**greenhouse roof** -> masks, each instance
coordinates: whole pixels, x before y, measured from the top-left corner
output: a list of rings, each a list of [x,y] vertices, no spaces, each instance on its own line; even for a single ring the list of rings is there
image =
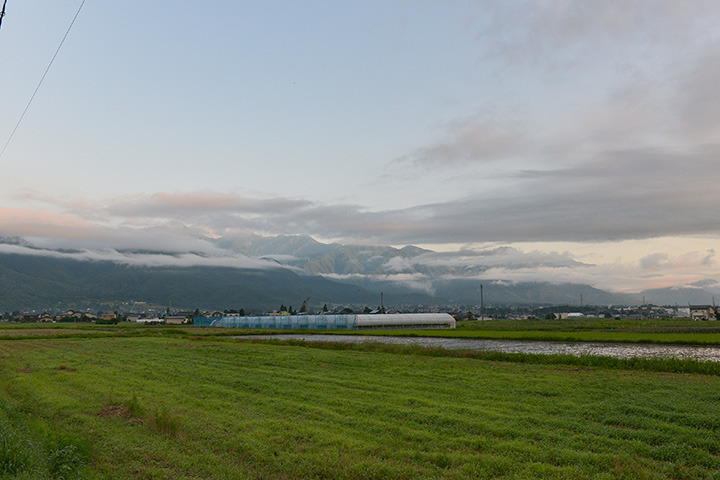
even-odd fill
[[[455,328],[455,319],[447,313],[415,313],[413,314],[345,314],[297,315],[245,316],[237,316],[195,317],[194,324],[198,326],[204,326],[238,328],[266,328],[289,329],[340,329],[403,328]]]

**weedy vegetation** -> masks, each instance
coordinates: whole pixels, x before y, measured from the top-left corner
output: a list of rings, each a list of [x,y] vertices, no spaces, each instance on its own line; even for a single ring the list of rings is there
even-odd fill
[[[48,425],[20,408],[8,406],[5,402],[0,402],[0,479],[75,479],[84,478],[87,472],[86,465],[89,449],[85,440],[70,433]]]

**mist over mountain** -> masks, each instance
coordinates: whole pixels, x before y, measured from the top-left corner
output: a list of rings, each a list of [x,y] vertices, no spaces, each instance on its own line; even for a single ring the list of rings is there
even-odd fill
[[[109,305],[136,302],[182,309],[243,308],[247,311],[263,312],[278,307],[282,303],[299,306],[308,296],[316,302],[330,302],[343,304],[370,303],[376,302],[375,295],[357,286],[335,282],[320,277],[302,276],[284,268],[266,269],[243,269],[223,267],[150,267],[127,265],[106,261],[85,261],[24,255],[0,254],[0,310],[67,308],[72,307]]]
[[[640,293],[647,303],[669,305],[688,306],[688,304],[699,305],[713,305],[716,299],[720,300],[720,292],[716,287],[715,289],[689,286],[690,287],[671,287],[667,288],[646,290]]]
[[[633,305],[643,302],[662,304],[712,303],[715,284],[648,290],[634,294],[613,293],[584,284],[510,280],[491,276],[501,266],[507,271],[560,265],[583,266],[576,261],[561,255],[536,257],[503,247],[483,252],[437,252],[412,246],[402,247],[330,244],[321,243],[308,236],[271,236],[247,235],[205,240],[212,245],[207,251],[188,253],[131,250],[73,251],[39,248],[23,238],[0,238],[0,311],[86,304],[98,305],[116,302],[142,302],[179,308],[233,308],[259,312],[271,310],[283,303],[298,306],[308,298],[310,307],[319,309],[326,303],[332,306],[378,306],[383,292],[386,307],[469,306],[480,304],[480,286],[483,285],[485,305],[542,305],[555,304],[578,305]]]

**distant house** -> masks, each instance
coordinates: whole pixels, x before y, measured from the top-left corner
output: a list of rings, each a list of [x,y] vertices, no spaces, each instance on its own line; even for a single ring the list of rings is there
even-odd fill
[[[690,318],[693,320],[717,320],[717,315],[716,317],[717,310],[715,306],[709,305],[690,305]]]
[[[167,315],[164,319],[166,324],[170,324],[175,325],[183,324],[187,322],[187,317],[182,315]]]
[[[58,315],[61,317],[65,317],[80,318],[84,316],[87,318],[98,318],[93,313],[87,312],[76,311],[72,309],[66,311],[64,315]]]
[[[141,318],[136,320],[136,323],[152,324],[156,324],[163,323],[165,319],[159,318]]]

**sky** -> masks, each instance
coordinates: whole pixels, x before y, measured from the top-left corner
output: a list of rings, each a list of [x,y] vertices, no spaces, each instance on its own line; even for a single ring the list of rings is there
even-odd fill
[[[356,1],[239,2],[222,0],[182,4],[165,0],[114,2],[86,1],[26,114],[0,158],[0,237],[20,237],[45,249],[76,249],[95,259],[114,259],[124,249],[151,249],[184,255],[183,262],[221,262],[222,255],[207,239],[240,235],[309,235],[322,242],[425,247],[457,262],[488,262],[497,278],[585,283],[608,290],[627,292],[671,286],[718,285],[720,271],[716,253],[720,228],[720,4],[712,0]],[[8,1],[0,33],[0,145],[6,144],[82,1]],[[233,259],[236,265],[257,264],[257,259]]]

